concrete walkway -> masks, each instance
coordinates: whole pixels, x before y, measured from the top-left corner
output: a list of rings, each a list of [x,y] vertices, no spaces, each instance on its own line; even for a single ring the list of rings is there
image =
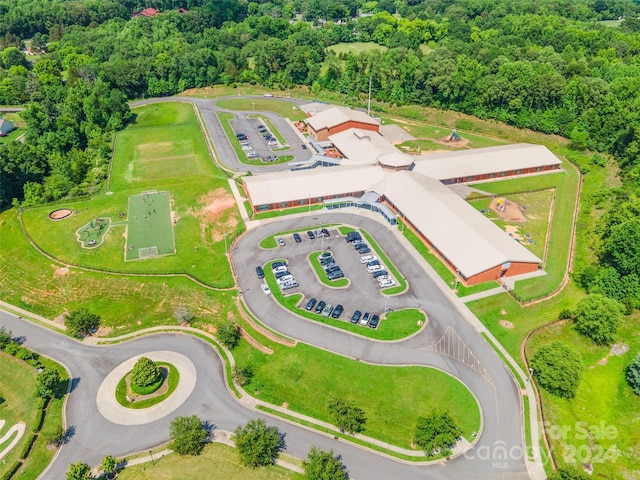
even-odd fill
[[[491,289],[462,297],[460,297],[460,301],[466,303],[480,299],[500,294],[507,292],[503,287],[496,287]]]
[[[229,178],[228,182],[238,207],[243,222],[248,222],[249,220],[244,203],[244,198],[241,196],[237,186],[237,184],[233,178]]]

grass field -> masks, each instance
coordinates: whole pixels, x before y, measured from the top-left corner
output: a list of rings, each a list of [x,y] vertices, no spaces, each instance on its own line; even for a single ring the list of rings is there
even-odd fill
[[[373,42],[354,42],[352,43],[340,43],[329,46],[326,50],[335,52],[338,55],[351,53],[357,55],[364,52],[378,51],[383,52],[387,50],[387,47],[378,44]]]
[[[176,254],[171,216],[170,196],[168,192],[157,192],[143,193],[129,197],[128,219],[127,224],[126,260],[132,260],[158,256]],[[145,254],[143,250],[153,250],[155,254],[153,252]]]
[[[213,286],[229,286],[233,284],[230,267],[224,255],[224,235],[230,241],[244,229],[238,211],[232,198],[226,178],[213,164],[191,105],[182,103],[161,103],[134,108],[135,122],[117,134],[109,185],[110,195],[100,194],[90,199],[45,206],[27,210],[21,215],[25,228],[35,243],[50,255],[68,264],[120,273],[178,273],[187,274]],[[145,190],[169,191],[172,203],[171,209],[177,222],[174,226],[176,255],[165,256],[142,262],[124,262],[126,221],[120,221],[119,214],[128,210],[129,195],[136,195]],[[84,249],[75,239],[75,231],[97,217],[110,217],[114,223],[100,246],[92,249]],[[63,205],[78,211],[72,216],[60,222],[48,221],[49,211]],[[167,220],[162,228],[167,230],[162,238],[171,238],[171,224]],[[226,206],[213,214],[211,209],[221,202]],[[128,242],[139,248],[139,238]]]
[[[574,399],[560,399],[541,390],[546,421],[550,424],[547,429],[555,459],[562,464],[592,462],[594,469],[594,478],[637,478],[638,466],[638,446],[640,442],[640,430],[638,426],[638,413],[640,409],[640,396],[635,395],[624,379],[624,369],[633,359],[640,349],[640,338],[637,334],[637,323],[640,317],[637,312],[634,316],[625,318],[618,332],[617,341],[624,342],[630,349],[622,355],[610,355],[610,348],[597,346],[577,333],[571,323],[547,327],[535,335],[527,344],[527,352],[530,357],[543,345],[555,340],[563,340],[580,352],[584,366],[582,379]],[[584,432],[592,429],[592,440]]]
[[[147,463],[127,467],[118,473],[118,480],[159,480],[182,479],[205,479],[209,478],[243,480],[302,480],[302,475],[279,466],[262,467],[257,470],[242,466],[239,462],[236,450],[226,445],[214,443],[206,445],[201,455],[195,457],[172,454],[161,457],[155,458],[154,463]]]
[[[277,405],[288,404],[288,408],[321,420],[331,422],[326,406],[331,397],[353,400],[364,410],[368,419],[364,435],[410,449],[417,417],[428,413],[433,409],[447,409],[462,427],[465,438],[472,440],[471,433],[479,430],[480,416],[476,401],[464,385],[452,377],[438,370],[420,367],[389,367],[370,365],[337,355],[303,344],[290,348],[271,343],[269,347],[274,349],[274,355],[264,355],[244,342],[233,352],[239,365],[252,365],[256,376],[244,389],[261,399]]]
[[[228,99],[218,100],[216,103],[219,107],[231,110],[248,111],[270,111],[278,114],[293,121],[302,120],[306,119],[306,114],[294,103],[284,100],[269,98],[239,98],[235,99]]]

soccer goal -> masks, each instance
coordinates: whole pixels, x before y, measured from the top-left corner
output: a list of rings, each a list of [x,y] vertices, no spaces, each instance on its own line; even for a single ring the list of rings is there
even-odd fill
[[[138,249],[139,257],[140,259],[153,257],[157,257],[158,255],[158,249],[155,245],[151,247],[140,248]]]

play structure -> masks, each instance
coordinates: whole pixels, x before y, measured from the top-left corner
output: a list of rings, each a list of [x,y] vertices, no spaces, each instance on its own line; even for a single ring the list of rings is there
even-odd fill
[[[456,141],[456,142],[461,140],[461,138],[458,134],[456,129],[454,128],[451,133],[447,141],[451,142],[452,141]]]
[[[93,219],[87,224],[80,228],[76,233],[77,240],[81,243],[82,248],[94,248],[100,245],[103,241],[104,237],[111,225],[111,220],[107,217],[98,217]]]

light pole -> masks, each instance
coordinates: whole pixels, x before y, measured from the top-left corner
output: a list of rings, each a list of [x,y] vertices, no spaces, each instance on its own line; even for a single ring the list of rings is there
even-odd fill
[[[155,465],[154,460],[152,455],[152,451],[150,449],[149,453],[151,458],[152,464],[153,465]]]

